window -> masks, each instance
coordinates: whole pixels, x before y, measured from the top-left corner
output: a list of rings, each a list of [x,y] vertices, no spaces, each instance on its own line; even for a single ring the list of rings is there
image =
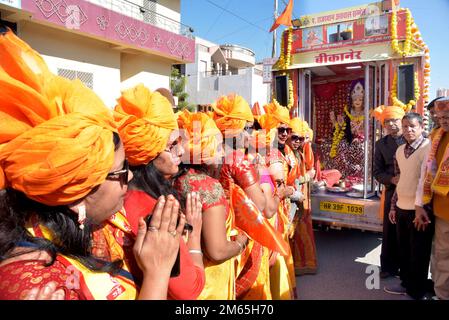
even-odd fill
[[[85,72],[74,70],[58,68],[58,75],[66,78],[72,80],[78,79],[89,88],[93,90],[93,73]]]
[[[328,39],[328,43],[334,43],[342,41],[352,40],[353,36],[353,22],[348,22],[350,23],[342,23],[328,26],[327,29]]]
[[[407,104],[409,101],[414,99],[414,67],[413,63],[408,65],[402,65],[398,67],[398,74],[397,85],[398,99],[403,102]]]

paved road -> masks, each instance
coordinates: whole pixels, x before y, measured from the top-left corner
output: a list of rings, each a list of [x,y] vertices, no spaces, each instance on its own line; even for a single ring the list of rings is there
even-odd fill
[[[336,299],[351,300],[355,299],[362,300],[410,300],[405,296],[400,296],[388,294],[383,291],[383,287],[390,284],[399,283],[399,279],[395,278],[383,279],[379,279],[378,284],[379,289],[368,290],[366,286],[366,281],[368,277],[373,275],[373,271],[366,273],[367,266],[379,266],[381,238],[381,234],[377,233],[346,229],[336,230],[328,230],[330,231],[319,230],[315,230],[319,269],[317,275],[304,275],[296,278],[297,284],[298,296],[300,300],[331,300]],[[376,281],[368,281],[371,285],[376,286]]]

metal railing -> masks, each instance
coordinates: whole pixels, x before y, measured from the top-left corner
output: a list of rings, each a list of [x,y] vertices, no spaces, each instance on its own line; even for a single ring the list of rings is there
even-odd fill
[[[180,22],[160,14],[150,9],[126,0],[85,0],[103,7],[141,21],[148,24],[153,25],[160,28],[192,39],[194,38],[193,34],[194,30],[189,26],[185,25]]]

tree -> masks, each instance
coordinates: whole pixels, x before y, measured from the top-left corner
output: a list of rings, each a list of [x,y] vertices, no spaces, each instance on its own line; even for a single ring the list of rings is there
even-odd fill
[[[195,111],[195,107],[189,104],[188,99],[189,95],[184,91],[186,86],[186,82],[187,80],[185,76],[181,75],[178,68],[172,67],[170,83],[170,87],[173,95],[178,97],[178,110],[180,111],[187,108],[190,111]]]

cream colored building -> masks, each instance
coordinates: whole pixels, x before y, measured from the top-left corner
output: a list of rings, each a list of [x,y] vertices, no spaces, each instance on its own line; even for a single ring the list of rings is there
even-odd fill
[[[222,45],[218,45],[207,40],[195,37],[196,47],[195,62],[187,64],[181,69],[187,78],[186,91],[189,95],[189,103],[204,106],[212,103],[220,96],[232,93],[236,93],[240,95],[252,106],[257,102],[262,106],[269,102],[270,88],[269,84],[263,83],[263,65],[255,61],[255,53],[250,49],[235,45],[226,44]]]
[[[172,64],[182,64],[194,61],[195,47],[191,28],[180,23],[180,0],[18,0],[0,0],[0,21],[16,30],[18,35],[41,54],[53,72],[69,78],[78,78],[95,91],[110,108],[114,107],[116,99],[120,96],[120,91],[141,82],[153,90],[162,87],[168,88]]]

